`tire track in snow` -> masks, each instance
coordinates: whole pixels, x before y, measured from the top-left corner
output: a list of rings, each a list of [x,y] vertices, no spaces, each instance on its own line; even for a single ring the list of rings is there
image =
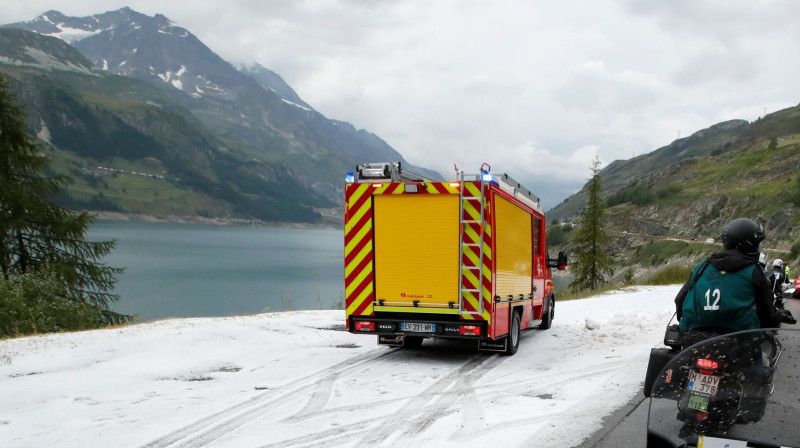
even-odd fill
[[[165,448],[172,445],[179,446],[202,446],[262,415],[266,407],[271,412],[282,406],[290,403],[299,395],[305,395],[309,386],[320,382],[333,384],[328,379],[338,377],[341,373],[355,369],[364,364],[398,353],[398,350],[387,351],[383,349],[377,349],[349,359],[321,371],[294,381],[273,391],[268,391],[203,418],[145,444],[142,448]]]
[[[311,420],[327,415],[337,415],[342,412],[362,411],[366,408],[374,408],[405,402],[400,408],[383,417],[371,418],[341,427],[306,434],[263,447],[303,448],[309,446],[319,446],[323,439],[325,446],[339,446],[356,443],[377,445],[391,437],[407,440],[422,432],[441,419],[457,412],[461,414],[463,428],[471,428],[484,425],[485,417],[473,384],[508,358],[482,352],[473,353],[459,366],[420,392],[410,397],[395,398],[330,409],[324,408],[330,401],[336,381],[374,362],[387,360],[406,351],[381,348],[352,358],[309,376],[297,380],[276,390],[264,393],[196,421],[146,444],[144,448],[195,447],[207,445],[253,421],[281,411],[281,407],[307,399],[306,406],[286,418],[283,413],[281,422],[293,423]]]
[[[496,354],[488,356],[484,353],[479,353],[474,355],[458,368],[408,400],[406,404],[391,415],[376,422],[376,428],[360,441],[358,445],[372,446],[384,441],[398,432],[401,439],[407,439],[419,433],[421,429],[427,428],[440,418],[455,411],[452,407],[479,407],[470,378],[476,379],[486,374],[505,359]],[[461,394],[447,391],[452,388],[466,381],[465,389],[472,389],[471,394]],[[476,403],[465,403],[458,401],[465,396],[471,396]]]
[[[401,438],[411,437],[433,424],[439,419],[457,412],[464,405],[463,398],[471,395],[475,402],[465,407],[478,410],[477,414],[482,415],[472,384],[479,378],[487,373],[505,359],[495,355],[476,353],[454,370],[413,396],[382,401],[379,405],[401,402],[406,402],[400,408],[383,417],[372,417],[354,422],[348,422],[347,426],[306,434],[293,439],[287,439],[261,446],[260,448],[306,448],[324,446],[362,445],[377,446],[396,433],[400,433]],[[306,415],[301,419],[310,419],[332,413],[337,413],[345,409],[356,409],[363,410],[363,405],[355,405],[318,412],[314,415]],[[465,413],[465,419],[470,420],[473,413]],[[294,419],[300,419],[299,411]]]

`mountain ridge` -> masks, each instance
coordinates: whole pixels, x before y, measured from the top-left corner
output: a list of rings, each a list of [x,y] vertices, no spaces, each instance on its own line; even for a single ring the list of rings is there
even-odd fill
[[[718,242],[725,224],[738,217],[751,218],[763,225],[767,236],[764,251],[770,259],[778,257],[793,264],[800,260],[800,136],[800,104],[766,115],[753,122],[734,120],[718,123],[649,153],[626,161],[615,161],[599,172],[606,208],[606,229],[612,237],[612,244],[608,249],[616,261],[615,265],[630,273],[634,268],[651,272],[674,262],[690,266],[720,249]],[[547,213],[548,220],[570,223],[585,205],[586,186]],[[567,237],[556,246],[569,251],[569,224],[550,226]],[[618,279],[625,273],[617,271]],[[642,275],[633,273],[635,279]]]
[[[290,178],[310,195],[296,205],[304,207],[314,204],[330,207],[342,202],[343,174],[352,170],[358,162],[400,160],[405,167],[434,179],[442,179],[438,173],[408,163],[399,153],[380,137],[342,121],[329,119],[312,108],[276,73],[262,66],[235,67],[218,56],[189,32],[160,14],[150,17],[128,8],[81,18],[67,17],[57,11],[48,11],[32,21],[3,25],[3,29],[27,29],[40,34],[68,36],[72,47],[80,51],[81,63],[77,65],[88,70],[84,75],[96,77],[113,74],[144,82],[160,90],[166,97],[149,92],[147,101],[177,112],[195,126],[206,128],[201,134],[208,134],[207,143],[237,160],[248,161],[236,169],[246,171],[265,182]],[[90,81],[70,79],[66,80],[77,104],[89,98],[96,109],[98,93],[94,91]],[[42,70],[12,54],[13,43],[8,42],[0,50],[0,64],[9,67],[27,66],[29,70]],[[29,121],[33,134],[45,135],[42,118],[47,116],[43,109],[33,111],[34,119]],[[114,99],[104,98],[100,103],[117,103],[125,92],[111,92]],[[127,117],[121,121],[145,127],[144,120]],[[16,79],[27,79],[27,89],[37,87],[29,81],[37,76],[29,73]],[[229,194],[249,194],[241,184]],[[27,92],[28,101],[38,96],[33,92]],[[53,45],[42,39],[40,46]],[[43,107],[40,91],[38,108]],[[216,212],[205,210],[200,215]],[[142,213],[141,208],[129,212]],[[48,128],[58,128],[52,122]]]

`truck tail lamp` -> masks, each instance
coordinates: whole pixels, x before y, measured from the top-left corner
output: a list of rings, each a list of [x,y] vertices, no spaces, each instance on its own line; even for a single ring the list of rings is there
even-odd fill
[[[355,324],[355,331],[371,332],[375,332],[376,328],[375,322],[371,321],[356,321]]]
[[[481,336],[481,331],[480,326],[476,325],[462,325],[459,329],[459,334],[463,336]]]

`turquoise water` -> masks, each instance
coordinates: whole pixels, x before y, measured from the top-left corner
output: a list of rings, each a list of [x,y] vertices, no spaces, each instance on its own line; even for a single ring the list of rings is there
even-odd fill
[[[115,291],[122,298],[110,308],[124,314],[138,314],[142,321],[173,317],[226,316],[295,309],[330,309],[344,302],[342,230],[280,229],[276,228],[157,223],[98,221],[93,223],[87,235],[90,240],[117,239],[117,246],[103,261],[108,265],[127,269],[118,279]]]

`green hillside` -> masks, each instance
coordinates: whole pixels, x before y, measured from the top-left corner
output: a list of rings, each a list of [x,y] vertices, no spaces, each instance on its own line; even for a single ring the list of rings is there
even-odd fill
[[[748,217],[762,223],[767,233],[765,248],[770,259],[780,257],[795,265],[800,261],[800,158],[800,107],[793,107],[766,116],[752,123],[740,121],[722,123],[648,154],[626,161],[614,162],[600,172],[607,209],[607,230],[613,237],[612,251],[617,261],[618,276],[629,270],[642,276],[673,263],[690,264],[720,249],[719,234],[726,223],[737,217]],[[568,220],[585,204],[585,192],[581,191],[548,213],[548,220]],[[558,230],[566,236],[561,248],[569,248],[569,225]]]
[[[183,106],[177,103],[161,90],[147,83],[90,69],[91,65],[75,49],[59,40],[15,29],[0,29],[0,74],[10,79],[27,114],[27,131],[41,140],[43,149],[53,160],[53,174],[71,176],[65,195],[59,199],[65,205],[78,209],[161,215],[165,217],[205,217],[283,222],[321,223],[322,217],[314,208],[336,207],[334,203],[297,181],[286,166],[287,160],[269,160],[269,151],[257,151],[234,137],[214,134]]]

